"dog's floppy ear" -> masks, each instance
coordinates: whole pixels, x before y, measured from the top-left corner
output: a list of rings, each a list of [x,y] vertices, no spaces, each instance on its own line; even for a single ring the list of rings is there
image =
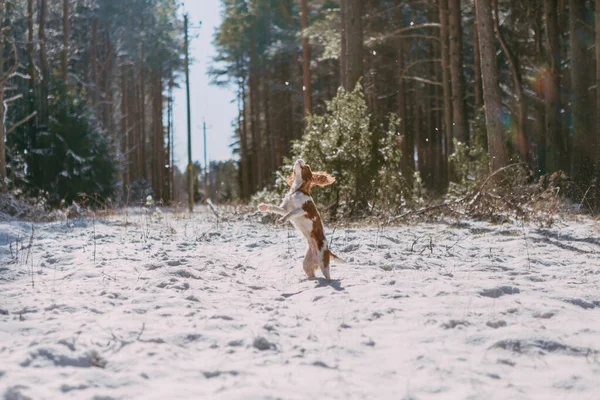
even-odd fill
[[[335,177],[334,177],[329,174],[325,172],[313,172],[312,175],[311,183],[315,185],[322,186],[326,186],[331,184],[335,182]]]
[[[296,175],[295,171],[293,171],[292,175],[288,176],[287,178],[287,182],[290,187],[291,187],[295,179],[295,175]]]

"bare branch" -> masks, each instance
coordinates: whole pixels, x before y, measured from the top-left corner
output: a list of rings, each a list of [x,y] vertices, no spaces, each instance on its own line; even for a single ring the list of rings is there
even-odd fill
[[[14,77],[19,77],[25,80],[30,80],[31,78],[31,76],[26,74],[21,73],[17,71],[16,72],[9,76],[8,79],[10,79]]]
[[[436,63],[441,63],[441,59],[420,59],[413,62],[405,67],[402,72],[401,76],[403,76],[412,68],[417,65],[424,63],[431,63],[429,62]]]
[[[437,86],[442,86],[442,83],[438,81],[434,81],[427,79],[419,77],[413,76],[404,76],[403,79],[408,80],[412,80],[420,82]]]
[[[396,38],[401,36],[404,32],[408,32],[414,30],[429,28],[440,28],[440,23],[422,23],[424,24],[412,25],[407,27],[401,28],[391,33],[377,37],[372,38],[371,40],[381,42],[391,38]]]
[[[1,86],[17,71],[18,65],[18,55],[16,45],[13,43],[11,43],[13,52],[14,59],[14,63],[12,67],[8,70],[8,73],[4,76],[0,76],[0,86]]]
[[[34,111],[34,112],[20,121],[16,123],[12,126],[6,131],[5,136],[7,136],[11,133],[17,128],[21,125],[27,122],[37,115],[37,111]]]
[[[6,106],[10,103],[19,99],[23,97],[23,96],[22,92],[21,94],[18,94],[10,98],[4,100],[4,105]]]

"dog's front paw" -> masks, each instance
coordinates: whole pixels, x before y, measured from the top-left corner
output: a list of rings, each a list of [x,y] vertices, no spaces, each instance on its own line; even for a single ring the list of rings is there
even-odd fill
[[[268,211],[269,206],[267,204],[263,203],[260,203],[258,207],[260,211],[264,211],[262,212]]]

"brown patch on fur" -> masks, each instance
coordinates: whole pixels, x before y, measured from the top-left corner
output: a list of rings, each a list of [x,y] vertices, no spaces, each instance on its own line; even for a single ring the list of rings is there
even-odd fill
[[[313,172],[311,182],[312,180],[312,184],[320,186],[326,186],[331,184],[335,182],[336,178],[327,173],[319,171],[320,172]]]
[[[311,234],[311,237],[315,240],[318,250],[321,251],[323,247],[325,242],[325,238],[322,221],[320,216],[313,201],[307,201],[302,205],[302,209],[306,212],[305,218],[310,219],[313,223]],[[328,260],[329,256],[327,251],[327,258]]]
[[[313,174],[309,164],[306,165],[302,167],[301,168],[301,175],[303,182],[307,181],[311,181]]]
[[[325,251],[323,255],[323,259],[324,265],[326,268],[329,267],[330,261],[330,256],[332,253],[328,250],[326,251]]]
[[[301,172],[302,182],[301,186],[296,190],[309,196],[311,195],[311,190],[313,185],[322,186],[326,186],[334,183],[336,179],[328,173],[319,171],[320,172],[312,172],[310,165],[301,166]],[[287,178],[288,185],[292,186],[296,176],[295,170],[292,175]]]

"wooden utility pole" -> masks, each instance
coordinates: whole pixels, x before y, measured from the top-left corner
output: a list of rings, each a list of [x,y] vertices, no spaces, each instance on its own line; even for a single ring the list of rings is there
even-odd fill
[[[205,195],[206,195],[208,187],[208,176],[209,170],[207,162],[207,150],[206,129],[206,123],[207,122],[203,121],[203,129],[204,149],[204,166],[205,170],[204,177],[204,189]]]
[[[185,32],[184,41],[185,61],[184,62],[186,82],[187,112],[187,122],[188,144],[188,209],[190,213],[193,212],[194,201],[193,192],[193,167],[192,162],[191,129],[190,93],[189,74],[189,51],[188,28],[188,15],[184,14],[184,28]]]

